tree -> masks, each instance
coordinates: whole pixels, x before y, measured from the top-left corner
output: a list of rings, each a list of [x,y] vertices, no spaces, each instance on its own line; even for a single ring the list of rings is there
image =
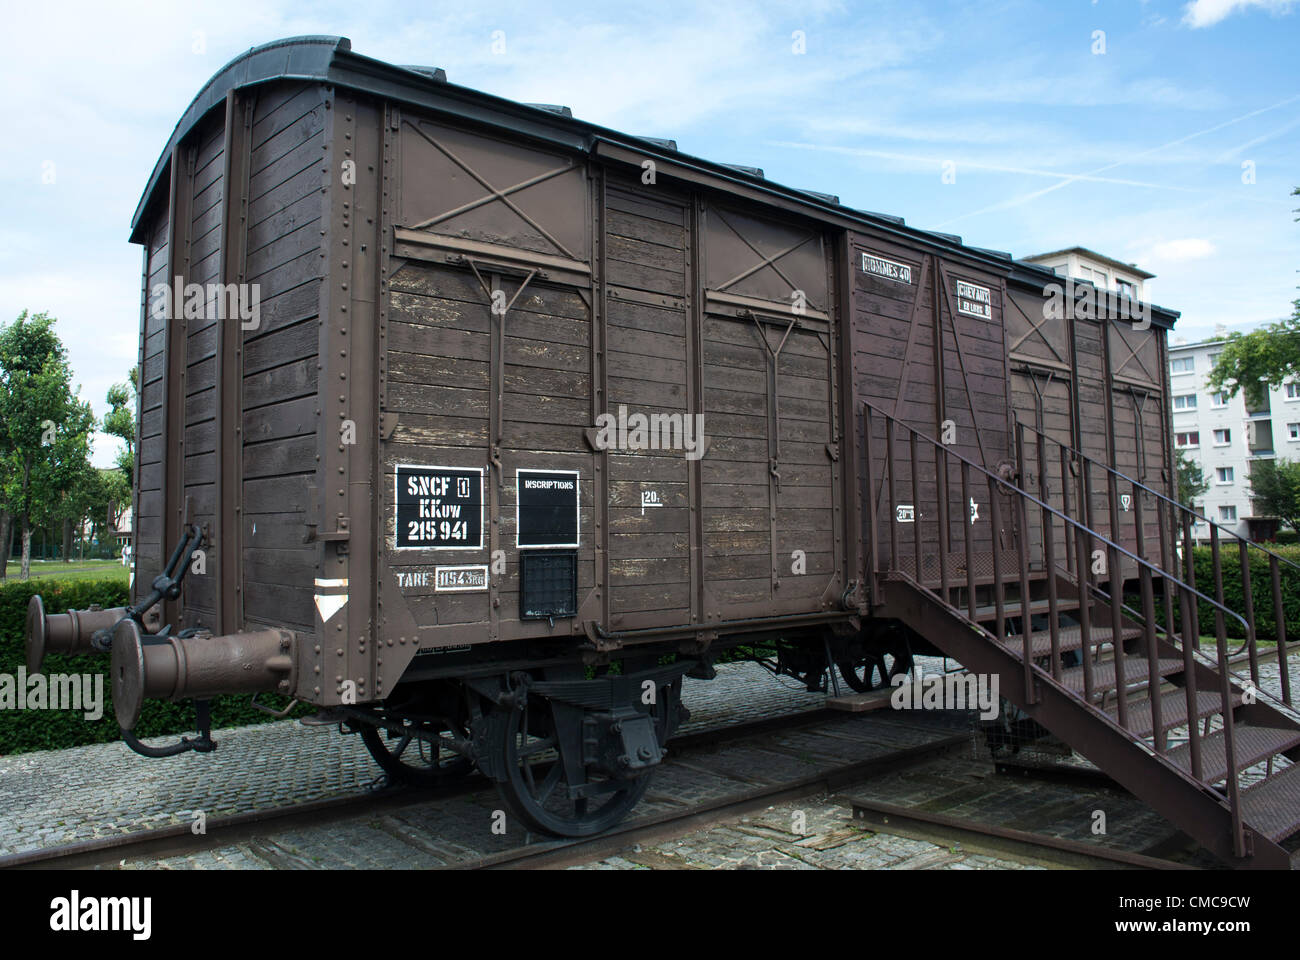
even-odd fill
[[[46,313],[31,315],[25,309],[14,323],[0,327],[0,462],[4,463],[5,501],[19,521],[22,538],[22,578],[30,578],[32,521],[47,521],[66,492],[60,485],[79,475],[89,447],[89,430],[94,421],[85,404],[76,400],[65,350],[53,327],[55,320]]]
[[[53,437],[50,462],[37,466],[33,476],[55,493],[41,502],[50,520],[62,525],[62,557],[65,562],[71,562],[74,530],[80,528],[89,510],[99,483],[98,473],[90,462],[91,434],[97,422],[89,403],[73,400],[69,403],[64,419]]]
[[[1263,408],[1266,397],[1266,386],[1277,390],[1289,376],[1300,373],[1300,298],[1292,301],[1292,316],[1246,334],[1234,333],[1222,338],[1223,348],[1208,377],[1211,388],[1234,396],[1242,390],[1249,410]],[[1300,196],[1300,186],[1293,190],[1292,196]]]
[[[124,472],[128,487],[132,487],[135,453],[134,447],[136,430],[135,413],[139,384],[139,369],[137,365],[130,370],[128,382],[113,385],[109,388],[106,398],[109,408],[102,420],[101,429],[105,433],[124,440],[124,448],[117,453],[117,466]]]
[[[1257,516],[1276,516],[1294,530],[1300,531],[1300,462],[1277,459],[1256,461],[1251,471],[1250,480],[1253,509]]]
[[[1185,451],[1176,451],[1176,460],[1177,498],[1179,502],[1190,507],[1196,500],[1205,494],[1209,485],[1199,464],[1188,456]]]

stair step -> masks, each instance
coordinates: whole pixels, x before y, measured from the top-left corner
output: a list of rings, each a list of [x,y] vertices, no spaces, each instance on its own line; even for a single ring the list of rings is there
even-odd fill
[[[1241,722],[1234,724],[1234,745],[1238,772],[1300,743],[1300,729],[1265,727]],[[1220,729],[1200,739],[1203,783],[1213,784],[1225,779],[1228,773],[1225,732]],[[1192,768],[1190,742],[1167,752],[1166,758],[1190,774]]]
[[[1185,689],[1181,687],[1161,694],[1161,727],[1166,730],[1184,725],[1187,721],[1187,697]],[[1129,731],[1141,737],[1149,737],[1154,731],[1151,699],[1146,698],[1128,704]],[[1219,713],[1220,698],[1218,693],[1197,690],[1195,719],[1201,719]],[[1118,724],[1118,704],[1107,708],[1106,713]],[[1241,697],[1234,695],[1231,701],[1231,708],[1240,705]]]
[[[1104,692],[1113,692],[1116,688],[1116,665],[1114,660],[1092,664],[1093,686],[1094,698]],[[1124,663],[1124,681],[1126,686],[1142,683],[1148,679],[1148,664],[1146,658],[1134,657],[1126,657]],[[1081,695],[1084,690],[1084,666],[1080,665],[1062,671],[1061,684]],[[1183,670],[1182,660],[1170,658],[1157,660],[1158,675],[1163,677],[1178,673]]]
[[[1241,793],[1242,818],[1245,823],[1274,842],[1279,842],[1300,830],[1300,762],[1283,770],[1277,771],[1270,778],[1247,789]]]
[[[980,622],[996,620],[996,605],[982,605],[976,607],[976,620]],[[1067,613],[1078,610],[1079,606],[1077,598],[1058,598],[1056,605],[1058,612]],[[1030,615],[1049,614],[1051,609],[1048,599],[1030,601]],[[1007,600],[1003,604],[1004,616],[1008,618],[1021,616],[1021,612],[1019,602],[1015,600]],[[968,607],[961,607],[962,612],[968,614]]]
[[[1077,626],[1059,627],[1058,634],[1058,644],[1061,651],[1081,649],[1082,643],[1081,628]],[[1051,631],[1035,631],[1031,636],[1031,656],[1049,655],[1051,651]],[[1112,643],[1112,628],[1108,626],[1092,626],[1089,632],[1090,646]],[[1142,637],[1142,628],[1135,627],[1121,628],[1120,636],[1124,641]],[[1014,635],[1000,641],[1014,651],[1023,651],[1023,639],[1018,635]]]

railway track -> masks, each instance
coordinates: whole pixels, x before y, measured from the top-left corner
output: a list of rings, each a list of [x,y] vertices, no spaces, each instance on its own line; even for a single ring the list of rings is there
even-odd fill
[[[677,737],[649,795],[669,800],[649,806],[638,818],[600,836],[567,841],[516,834],[512,844],[438,866],[474,869],[557,866],[601,857],[606,852],[651,837],[689,831],[699,825],[814,792],[832,791],[869,777],[970,746],[970,729],[939,721],[933,715],[916,716],[911,724],[821,710],[778,716]],[[319,866],[276,844],[275,837],[403,814],[459,798],[491,797],[495,805],[495,790],[477,774],[431,790],[391,786],[367,793],[211,819],[204,834],[194,835],[186,824],[0,856],[0,869],[89,869],[164,860],[247,843],[274,866]],[[680,803],[664,796],[673,784],[662,784],[664,777],[683,774],[691,781],[717,780],[725,787],[706,791],[698,801]],[[827,762],[824,750],[816,757],[799,758],[800,747],[809,737],[847,748],[850,759]],[[801,775],[769,777],[749,763],[755,754],[811,769]],[[408,836],[414,855],[420,847],[419,837]],[[891,750],[887,742],[891,735],[904,743]],[[882,721],[895,729],[881,734]]]
[[[206,834],[195,836],[188,823],[0,856],[0,869],[84,869],[163,860],[248,843],[273,867],[318,867],[263,839],[270,835],[324,829],[351,821],[400,818],[403,811],[477,795],[494,798],[493,787],[477,774],[438,787],[421,789],[386,784],[368,792],[208,819]],[[691,803],[648,811],[619,827],[591,838],[565,841],[526,835],[523,842],[437,865],[465,869],[543,868],[593,861],[632,845],[650,843],[743,815],[752,810],[820,792],[832,794],[856,783],[968,746],[972,733],[965,728],[946,734],[936,731],[923,742],[823,766],[799,776],[784,776],[760,783],[740,773],[730,789]],[[1179,865],[1159,856],[1074,843],[963,818],[936,815],[848,795],[843,804],[873,829],[942,843],[967,838],[994,849],[1068,865],[1176,869]],[[870,725],[901,719],[899,714],[847,714],[826,708],[781,714],[675,737],[665,769],[700,770],[728,744],[773,745],[775,740],[821,729],[823,734],[870,739]],[[1036,774],[1059,781],[1074,778],[1083,786],[1114,783],[1095,768],[1054,767]],[[1022,777],[1027,773],[1020,764],[994,763],[1000,774]],[[421,843],[413,830],[391,830],[417,849]],[[934,715],[912,715],[918,729],[931,722]]]

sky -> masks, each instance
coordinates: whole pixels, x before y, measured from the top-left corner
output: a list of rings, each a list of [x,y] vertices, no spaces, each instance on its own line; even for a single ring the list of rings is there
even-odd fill
[[[82,395],[102,415],[108,386],[125,380],[138,355],[141,250],[128,242],[130,219],[160,152],[190,100],[223,64],[254,45],[302,33],[346,35],[357,53],[397,63],[441,66],[452,82],[514,99],[568,105],[577,117],[630,133],[675,139],[684,153],[761,168],[776,182],[836,194],[847,206],[904,216],[910,225],[959,234],[969,243],[1025,256],[1079,244],[1153,272],[1148,299],[1183,313],[1172,337],[1193,340],[1282,318],[1298,294],[1300,178],[1300,0],[883,0],[862,2],[556,3],[223,0],[218,3],[7,3],[3,14],[9,38],[0,72],[0,323],[27,309],[55,315]],[[101,434],[95,437],[94,462],[111,466],[118,441]]]

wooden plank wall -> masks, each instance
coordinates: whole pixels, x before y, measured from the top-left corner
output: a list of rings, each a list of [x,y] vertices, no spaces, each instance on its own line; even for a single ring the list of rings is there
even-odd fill
[[[216,401],[215,366],[217,324],[215,303],[209,302],[201,317],[185,320],[184,433],[184,455],[183,474],[184,496],[190,505],[190,520],[206,527],[210,532],[214,530],[215,432]],[[220,281],[223,214],[224,116],[220,112],[200,125],[193,136],[196,144],[190,213],[190,267],[188,281],[203,286]],[[212,627],[215,614],[215,576],[190,574],[186,578],[184,601],[184,625]],[[209,543],[207,560],[214,574],[217,560]]]
[[[483,550],[391,551],[395,539],[393,499],[396,464],[486,468],[490,429],[492,316],[489,298],[471,271],[410,261],[391,276],[388,347],[389,388],[386,408],[397,415],[397,428],[385,447],[382,502],[384,538],[390,564],[403,573],[446,564],[488,562],[490,517],[485,527]],[[514,619],[518,613],[519,564],[516,537],[517,469],[573,470],[580,472],[578,594],[580,600],[594,583],[591,453],[583,433],[590,422],[590,320],[587,306],[573,289],[532,282],[503,318],[502,494],[498,528],[505,559],[505,576],[498,575],[501,619]],[[441,594],[407,593],[406,602],[417,623],[436,626],[487,622],[490,612],[488,593]],[[511,299],[523,277],[484,273],[484,279]],[[495,475],[486,472],[486,484],[496,483]]]
[[[631,413],[688,416],[688,317],[686,301],[689,202],[661,189],[652,197],[626,184],[606,188],[605,275],[611,291],[606,299],[609,401],[606,410],[616,416],[621,404]],[[645,627],[689,622],[692,608],[690,554],[690,463],[680,450],[622,450],[608,455],[611,622]],[[662,507],[641,508],[642,491],[657,493]],[[726,548],[710,539],[708,557]],[[717,464],[705,462],[706,477]],[[704,529],[712,529],[707,512]]]
[[[951,420],[956,432],[949,450],[991,471],[1011,453],[1012,441],[1008,433],[1007,381],[1001,286],[997,280],[939,258],[864,235],[855,235],[849,267],[853,274],[852,337],[856,396],[926,435],[942,440],[943,422]],[[918,525],[923,559],[928,553],[928,575],[938,576],[936,544],[941,543],[936,458],[933,446],[921,440],[917,445],[917,495],[913,495],[913,473],[907,437],[899,429],[894,450],[897,503],[912,506],[922,515],[912,523],[898,523],[889,506],[885,467],[886,427],[882,417],[873,422],[872,475],[877,497],[863,509],[863,538],[876,534],[878,563],[889,563],[892,525],[897,525],[901,566],[914,571]],[[949,571],[954,580],[963,575],[966,532],[971,534],[977,576],[987,576],[992,533],[987,482],[972,471],[970,497],[976,501],[977,521],[971,525],[969,500],[962,499],[960,464],[952,458],[947,466]],[[990,289],[992,319],[976,319],[956,310],[956,281],[975,282]],[[864,252],[911,267],[911,283],[877,276],[861,269]]]
[[[146,303],[142,321],[140,357],[140,380],[137,417],[139,436],[137,448],[135,508],[133,514],[134,594],[137,598],[149,592],[151,581],[160,573],[164,560],[162,544],[163,424],[164,408],[163,383],[165,363],[165,320],[156,315],[154,286],[170,284],[168,239],[170,230],[168,212],[165,207],[158,209],[147,235],[145,272]]]
[[[245,620],[256,623],[280,623],[311,631],[314,618],[312,594],[318,545],[304,543],[310,487],[315,477],[318,440],[317,362],[321,267],[321,166],[327,114],[324,92],[318,85],[284,84],[260,91],[254,110],[249,147],[249,208],[245,271],[248,283],[260,285],[260,326],[243,331],[242,368],[242,531]]]
[[[855,396],[931,435],[937,426],[938,412],[935,393],[933,302],[936,283],[930,262],[919,253],[855,236],[850,245],[851,302],[850,314]],[[892,517],[883,469],[886,434],[884,418],[875,418],[871,440],[872,476],[878,492],[875,501],[862,507],[863,538],[875,531],[880,564],[890,563]],[[892,259],[911,268],[911,284],[888,279],[861,270],[863,252]],[[911,463],[899,463],[895,482],[899,503],[911,503]],[[856,435],[863,438],[862,411],[858,405]],[[913,553],[910,545],[899,552],[910,559]],[[859,449],[860,463],[868,455],[864,446]]]

